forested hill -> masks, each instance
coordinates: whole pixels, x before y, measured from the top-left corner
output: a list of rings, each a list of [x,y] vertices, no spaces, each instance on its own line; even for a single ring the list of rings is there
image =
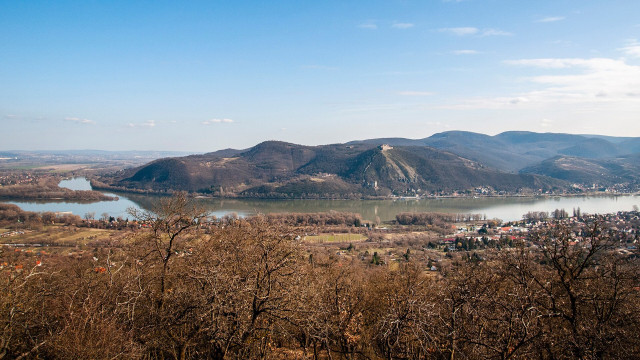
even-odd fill
[[[638,190],[640,174],[640,138],[621,138],[605,136],[523,132],[505,132],[494,136],[462,131],[450,131],[419,139],[388,138],[363,140],[342,144],[307,146],[275,141],[267,141],[245,150],[226,149],[201,155],[160,159],[139,167],[102,177],[95,185],[105,188],[146,192],[166,192],[181,190],[224,197],[301,198],[349,198],[451,194],[455,192],[470,194],[525,194],[573,192],[602,187],[616,187],[623,190]]]
[[[98,186],[122,190],[159,192],[182,190],[218,196],[233,196],[275,198],[338,198],[402,196],[451,193],[455,191],[479,190],[514,193],[521,192],[561,190],[568,185],[563,181],[533,174],[517,174],[507,173],[451,153],[426,146],[392,146],[363,143],[307,146],[269,140],[242,152],[228,150],[200,155],[159,159],[143,166],[123,171],[101,179]]]
[[[386,138],[354,141],[349,144],[369,144],[376,145],[383,144],[409,146],[428,146],[454,153],[458,155],[504,171],[516,172],[526,167],[532,166],[548,159],[561,155],[590,159],[611,158],[640,153],[640,138],[602,136],[598,135],[580,135],[556,133],[540,133],[520,131],[503,132],[494,136],[464,131],[449,131],[436,134],[426,138],[420,139]]]

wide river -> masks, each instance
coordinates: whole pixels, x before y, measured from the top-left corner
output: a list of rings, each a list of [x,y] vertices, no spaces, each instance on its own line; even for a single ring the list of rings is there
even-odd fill
[[[519,220],[528,211],[544,211],[551,212],[556,209],[565,209],[570,215],[573,209],[579,208],[584,213],[608,213],[620,211],[629,211],[640,205],[640,195],[624,195],[617,196],[533,197],[460,198],[376,200],[268,200],[246,199],[198,199],[213,215],[218,216],[235,213],[242,217],[260,213],[307,212],[327,212],[332,210],[359,213],[364,219],[375,221],[377,216],[381,221],[393,220],[399,212],[437,212],[482,214],[489,218],[498,218],[506,221]],[[43,212],[47,211],[58,212],[69,212],[81,216],[93,212],[98,219],[104,212],[111,216],[127,218],[127,208],[152,210],[158,196],[116,193],[120,200],[89,203],[57,202],[41,202],[9,201],[27,211]],[[84,177],[61,181],[60,186],[76,190],[88,190],[92,188]]]

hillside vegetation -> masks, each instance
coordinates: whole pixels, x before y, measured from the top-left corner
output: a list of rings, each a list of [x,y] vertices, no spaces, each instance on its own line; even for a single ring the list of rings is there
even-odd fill
[[[267,141],[245,150],[227,149],[202,155],[163,158],[142,166],[105,176],[94,182],[94,187],[137,192],[169,193],[177,190],[222,197],[293,198],[367,198],[397,196],[425,196],[463,194],[471,195],[571,193],[611,187],[617,191],[636,191],[639,184],[640,165],[638,161],[639,139],[586,135],[521,132],[506,132],[493,136],[461,131],[449,131],[423,139],[383,138],[358,141],[342,144],[307,146],[275,141]]]
[[[234,196],[276,198],[344,198],[383,197],[394,195],[440,194],[486,187],[493,191],[508,192],[561,189],[565,184],[561,181],[537,175],[506,173],[448,152],[425,146],[396,146],[361,144],[351,145],[340,144],[312,147],[281,142],[269,141],[260,144],[236,155],[227,157],[214,153],[177,158],[166,158],[101,179],[97,186],[132,191],[167,192],[181,190],[219,196]]]

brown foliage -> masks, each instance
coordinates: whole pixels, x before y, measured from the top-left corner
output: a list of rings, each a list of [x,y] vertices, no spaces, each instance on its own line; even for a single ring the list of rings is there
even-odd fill
[[[580,242],[562,225],[532,235],[529,243],[498,252],[486,252],[487,261],[456,261],[439,274],[425,271],[426,264],[412,257],[394,269],[357,260],[346,261],[334,256],[314,256],[313,262],[296,241],[291,229],[259,218],[251,221],[232,219],[211,225],[205,232],[196,224],[203,213],[178,197],[166,202],[168,212],[149,214],[152,228],[138,231],[134,239],[106,244],[95,252],[96,258],[51,258],[39,265],[36,258],[2,248],[0,256],[0,358],[174,358],[255,359],[259,358],[380,359],[639,358],[640,342],[636,334],[640,310],[638,266],[637,258],[620,256],[614,247],[614,235],[595,224]]]

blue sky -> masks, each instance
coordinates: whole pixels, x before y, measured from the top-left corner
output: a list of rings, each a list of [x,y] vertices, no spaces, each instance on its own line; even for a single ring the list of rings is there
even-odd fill
[[[171,150],[205,152],[225,148],[245,148],[265,140],[279,140],[312,145],[378,137],[423,138],[442,131],[463,130],[494,134],[509,130],[640,136],[640,0],[547,0],[525,1],[514,0],[260,1],[0,1],[0,149],[40,149]]]

